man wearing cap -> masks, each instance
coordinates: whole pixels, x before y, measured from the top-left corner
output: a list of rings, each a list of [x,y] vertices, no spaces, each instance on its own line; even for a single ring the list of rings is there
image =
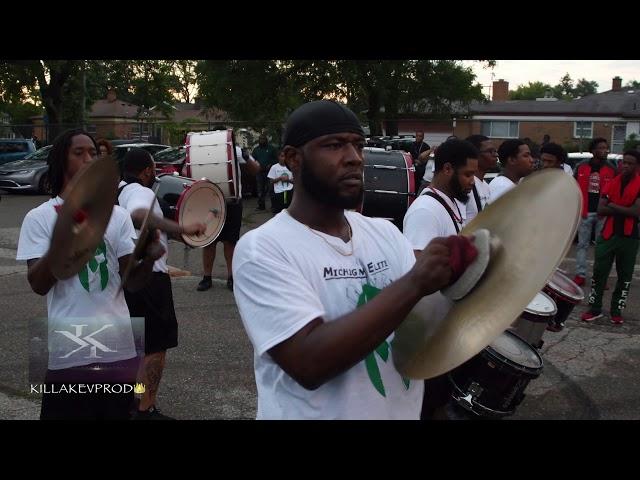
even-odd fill
[[[283,141],[286,160],[298,182],[291,205],[268,222],[244,235],[238,243],[233,259],[234,293],[243,323],[254,348],[254,365],[258,396],[257,419],[419,419],[424,382],[403,378],[393,364],[390,349],[392,334],[420,298],[448,285],[453,277],[446,239],[435,239],[416,261],[411,246],[394,225],[383,219],[367,218],[353,211],[363,199],[363,149],[365,142],[363,131],[355,114],[339,103],[322,100],[301,105],[287,120]]]

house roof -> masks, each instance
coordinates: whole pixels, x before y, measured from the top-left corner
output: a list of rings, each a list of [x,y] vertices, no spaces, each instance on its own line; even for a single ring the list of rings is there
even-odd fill
[[[609,91],[569,101],[546,101],[524,100],[500,101],[484,103],[478,102],[473,103],[470,107],[471,112],[475,114],[504,114],[537,115],[543,114],[550,115],[582,115],[628,117],[632,118],[636,117],[640,118],[640,90],[624,89],[617,91]]]

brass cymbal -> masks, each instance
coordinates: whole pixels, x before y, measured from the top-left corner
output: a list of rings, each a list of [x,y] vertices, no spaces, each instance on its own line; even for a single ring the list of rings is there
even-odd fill
[[[477,229],[486,228],[501,241],[502,247],[491,260],[483,277],[468,295],[454,303],[438,292],[422,299],[396,331],[392,349],[394,362],[399,372],[408,378],[425,379],[441,375],[457,367],[483,350],[516,320],[535,296],[544,286],[566,254],[576,233],[580,217],[582,195],[575,180],[562,171],[554,169],[547,169],[531,174],[517,186],[486,207],[460,233],[469,236]]]
[[[67,279],[78,273],[93,256],[107,228],[113,209],[118,187],[119,177],[117,162],[112,156],[98,158],[75,175],[68,186],[65,199],[54,228],[50,246],[51,268],[53,275],[60,280]]]

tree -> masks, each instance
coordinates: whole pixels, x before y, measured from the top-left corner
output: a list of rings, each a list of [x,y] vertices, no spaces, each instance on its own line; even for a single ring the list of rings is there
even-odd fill
[[[423,111],[428,106],[429,111],[444,116],[451,112],[456,102],[468,102],[475,99],[483,99],[480,86],[472,84],[475,77],[470,68],[466,68],[456,61],[404,60],[372,60],[362,61],[340,60],[302,60],[280,61],[200,61],[197,68],[200,90],[207,105],[223,109],[233,117],[254,125],[270,123],[275,129],[284,122],[288,113],[303,102],[324,98],[331,98],[346,101],[350,108],[367,120],[372,135],[380,134],[383,120],[387,121],[389,133],[397,132],[397,118],[400,111]]]
[[[625,88],[638,89],[640,89],[640,81],[634,80],[627,82],[627,85],[626,83]]]
[[[176,86],[177,88],[176,93],[183,102],[190,103],[197,88],[197,80],[196,71],[197,61],[191,60],[176,60],[174,63],[174,71],[177,79]]]
[[[561,79],[559,83],[551,89],[554,97],[560,99],[569,100],[573,99],[573,81],[567,72]]]
[[[530,82],[526,85],[521,85],[514,91],[509,91],[509,98],[512,100],[533,100],[544,97],[552,91],[552,87],[548,84],[538,81]]]
[[[589,95],[597,93],[598,83],[595,81],[589,81],[583,78],[577,82],[575,87],[572,92],[573,98],[580,98]]]

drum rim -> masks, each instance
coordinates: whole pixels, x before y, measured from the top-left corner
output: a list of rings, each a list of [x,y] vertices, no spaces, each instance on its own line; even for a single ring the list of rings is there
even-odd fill
[[[486,354],[493,359],[497,359],[501,364],[505,364],[512,367],[519,372],[525,373],[535,378],[539,377],[544,367],[544,363],[542,357],[538,352],[536,348],[531,345],[518,334],[509,330],[505,330],[502,334],[512,335],[516,337],[525,345],[530,348],[540,362],[540,367],[531,367],[517,363],[501,354],[491,346],[491,344],[486,347],[480,353],[480,355]]]
[[[214,187],[213,190],[217,190],[222,200],[221,204],[224,215],[218,231],[208,243],[200,245],[193,245],[189,236],[181,233],[181,237],[184,243],[194,248],[203,248],[208,246],[215,242],[218,237],[219,237],[226,222],[226,200],[222,191],[216,184],[207,179],[203,180],[194,180],[192,184],[181,194],[176,205],[176,219],[181,226],[182,224],[182,214],[184,210],[180,209],[184,201],[187,200],[188,192],[192,191],[192,188],[197,185],[208,184]]]
[[[547,288],[553,292],[558,296],[572,303],[576,304],[581,302],[585,297],[583,289],[568,277],[557,270],[552,273],[543,290]],[[576,294],[568,291],[557,284],[553,280],[555,276],[559,276],[565,280],[571,285],[576,286]],[[580,291],[581,296],[577,294]]]

